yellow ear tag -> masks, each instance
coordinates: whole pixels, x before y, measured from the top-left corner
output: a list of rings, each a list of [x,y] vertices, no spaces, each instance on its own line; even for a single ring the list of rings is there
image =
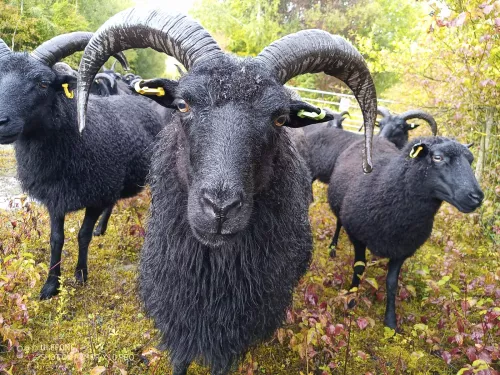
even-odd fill
[[[412,150],[409,155],[411,159],[412,158],[416,158],[418,155],[423,149],[423,147],[422,146],[418,146],[416,149],[412,149]]]
[[[62,86],[64,90],[64,92],[67,98],[72,99],[74,98],[74,91],[71,91],[67,88],[69,87],[68,83],[63,83]]]
[[[163,88],[161,87],[156,88],[152,88],[145,86],[141,87],[140,85],[144,83],[147,83],[147,81],[137,81],[134,86],[135,91],[140,94],[142,95],[151,96],[156,96],[160,97],[165,96],[165,92]]]

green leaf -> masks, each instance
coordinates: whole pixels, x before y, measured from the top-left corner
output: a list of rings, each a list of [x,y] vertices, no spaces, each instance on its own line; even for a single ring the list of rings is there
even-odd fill
[[[376,290],[380,289],[379,288],[379,286],[376,280],[377,279],[371,278],[366,278],[365,281],[369,284]]]

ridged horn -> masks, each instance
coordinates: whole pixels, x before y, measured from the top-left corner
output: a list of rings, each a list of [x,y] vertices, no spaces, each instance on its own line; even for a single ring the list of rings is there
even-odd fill
[[[389,110],[385,107],[378,106],[377,111],[377,113],[383,117],[387,117],[391,116],[391,114]]]
[[[74,32],[70,33],[64,34],[55,37],[43,43],[31,53],[32,57],[48,66],[52,67],[56,63],[64,58],[69,56],[78,51],[83,51],[93,36],[93,33],[89,32]],[[125,70],[130,69],[127,60],[124,55],[120,53],[114,56],[120,63]]]
[[[328,75],[333,76],[342,81],[352,90],[363,112],[365,131],[365,142],[363,156],[363,170],[368,173],[372,170],[372,144],[373,130],[377,112],[377,103],[375,87],[371,75],[361,54],[347,41],[343,38],[321,30],[304,30],[284,37],[274,42],[263,50],[256,58],[266,65],[270,70],[274,71],[281,83],[285,83],[292,78],[302,74],[323,72]]]
[[[111,88],[114,88],[116,85],[116,80],[114,77],[107,73],[98,73],[95,77],[96,81],[98,79],[103,79],[108,81],[110,85]]]
[[[11,53],[11,51],[7,44],[0,38],[0,59],[1,59]]]
[[[184,65],[188,70],[197,62],[203,59],[209,59],[223,54],[217,43],[203,27],[183,14],[169,12],[155,9],[131,8],[118,13],[103,24],[97,31],[85,50],[80,65],[80,77],[77,88],[78,98],[78,116],[80,132],[85,128],[86,113],[89,90],[95,75],[103,64],[112,54],[132,48],[152,48],[158,51],[174,57]]]
[[[424,120],[428,123],[431,128],[433,136],[437,136],[437,124],[433,116],[426,112],[421,110],[410,110],[398,115],[405,121],[406,121],[410,119],[420,119]]]

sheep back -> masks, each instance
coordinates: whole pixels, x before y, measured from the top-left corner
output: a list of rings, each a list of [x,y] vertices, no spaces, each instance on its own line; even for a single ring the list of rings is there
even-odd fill
[[[88,113],[89,125],[80,136],[76,119],[76,107],[74,101],[56,100],[53,110],[53,118],[47,120],[43,126],[28,135],[23,135],[14,143],[18,165],[18,177],[24,190],[31,196],[45,205],[52,212],[61,214],[87,207],[102,207],[113,203],[120,198],[130,197],[138,193],[144,186],[149,167],[153,141],[168,117],[165,112],[152,112],[149,100],[138,96],[111,96],[106,98],[91,96]]]
[[[328,199],[332,210],[341,222],[351,240],[360,242],[367,246],[374,255],[394,259],[410,257],[424,243],[431,234],[434,216],[442,202],[430,198],[426,192],[419,190],[422,181],[425,177],[425,163],[410,163],[407,156],[413,141],[402,151],[398,150],[395,145],[383,138],[374,137],[374,168],[371,174],[365,174],[359,166],[361,161],[360,142],[355,142],[338,157],[334,169],[328,189]]]

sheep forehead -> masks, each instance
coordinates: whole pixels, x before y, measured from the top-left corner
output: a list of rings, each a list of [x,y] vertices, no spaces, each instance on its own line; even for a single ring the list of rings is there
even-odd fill
[[[218,64],[212,62],[192,71],[180,80],[180,95],[207,97],[211,99],[211,105],[219,106],[230,102],[243,103],[250,105],[257,106],[264,101],[272,99],[277,102],[284,102],[289,96],[285,91],[284,87],[272,76],[270,72],[250,59],[237,59],[232,57],[221,59]]]
[[[26,53],[12,53],[7,57],[0,60],[0,77],[5,74],[9,73],[18,75],[25,78],[30,79],[45,77],[49,79],[53,78],[54,74],[51,68],[32,58]]]
[[[438,151],[442,152],[442,153],[451,158],[456,158],[464,155],[468,159],[473,159],[473,156],[469,149],[463,145],[455,141],[446,141],[442,143],[438,143],[434,144],[431,148],[433,152]]]

